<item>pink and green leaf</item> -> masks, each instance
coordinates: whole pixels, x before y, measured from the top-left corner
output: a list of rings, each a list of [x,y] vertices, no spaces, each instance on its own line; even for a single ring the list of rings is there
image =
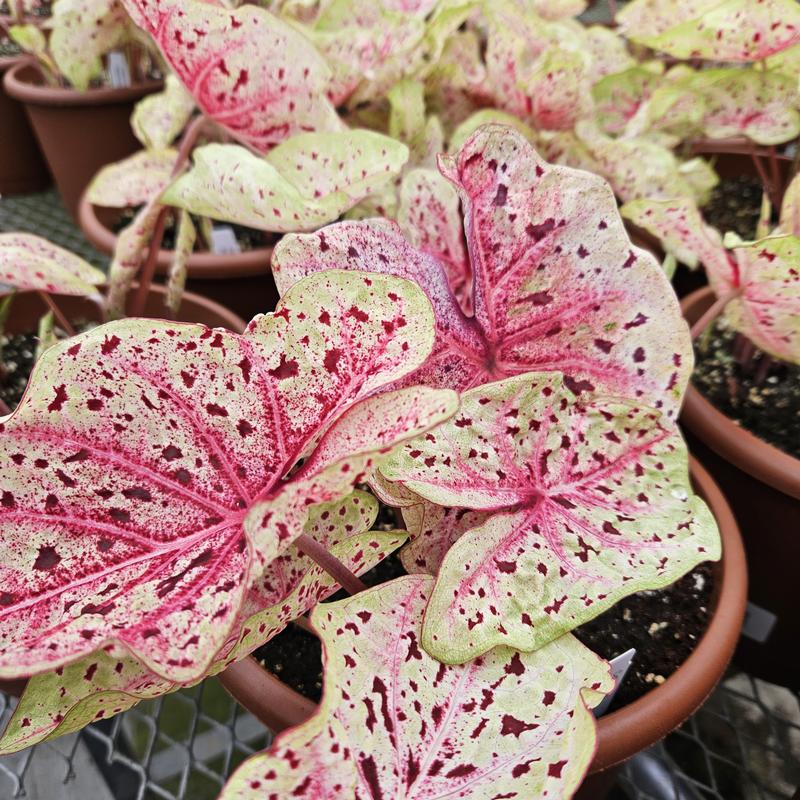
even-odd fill
[[[171,180],[178,152],[170,148],[158,150],[143,150],[118,162],[103,167],[93,179],[86,191],[88,200],[95,205],[118,208],[129,208],[141,206],[160,196]]]
[[[388,183],[398,174],[408,158],[408,148],[403,144],[379,133],[364,130],[326,134],[307,133],[292,137],[262,158],[237,145],[209,144],[194,151],[194,167],[175,181],[164,194],[163,202],[214,219],[229,221],[263,230],[282,232],[315,229],[333,220]]]
[[[621,222],[612,192],[602,178],[545,163],[521,135],[500,125],[481,128],[455,156],[442,157],[440,169],[460,192],[473,280],[472,302],[474,317],[464,316],[449,286],[444,265],[410,245],[396,226],[386,220],[336,224],[310,235],[289,235],[275,248],[273,270],[279,289],[284,291],[302,276],[330,268],[394,274],[416,281],[426,291],[436,313],[437,338],[432,357],[407,381],[462,390],[497,379],[534,370],[565,370],[570,384],[582,391],[600,390],[654,404],[673,415],[682,396],[691,366],[691,346],[675,297],[654,258],[632,246]]]
[[[49,349],[37,365],[22,404],[2,424],[0,447],[0,534],[4,556],[0,572],[0,676],[13,677],[49,671],[112,643],[126,648],[155,673],[186,683],[202,676],[233,631],[249,585],[264,570],[265,554],[281,554],[302,531],[311,503],[349,494],[360,473],[355,468],[345,475],[347,421],[332,424],[345,412],[364,415],[358,404],[374,392],[417,368],[430,353],[432,312],[424,294],[412,283],[383,276],[328,272],[300,284],[282,300],[274,314],[257,317],[243,336],[199,325],[130,319],[105,325]],[[371,464],[397,440],[419,433],[452,413],[453,395],[448,392],[422,396],[415,407],[370,405],[374,453],[367,453],[366,433],[355,459]],[[283,508],[294,513],[285,528],[269,517]],[[414,412],[419,427],[401,431]],[[299,459],[309,456],[300,472],[290,472]],[[257,525],[248,521],[256,504],[260,512]],[[321,455],[315,458],[312,450],[323,434]]]
[[[106,280],[104,274],[76,255],[36,235],[25,233],[0,233],[0,283],[5,283],[19,290],[43,291],[49,293],[92,297],[99,300],[98,286]]]
[[[131,124],[134,134],[147,150],[161,150],[169,147],[184,129],[196,107],[191,95],[172,73],[166,76],[164,89],[160,92],[147,96],[136,104],[131,119]]]
[[[612,686],[607,665],[572,637],[564,637],[532,655],[502,647],[464,666],[445,666],[426,654],[419,646],[422,617],[433,579],[410,575],[340,602],[317,607],[311,619],[323,641],[326,682],[322,705],[309,721],[280,735],[268,752],[253,757],[239,768],[223,791],[221,800],[255,800],[270,796],[346,800],[355,797],[403,797],[412,800],[432,800],[453,795],[474,800],[491,796],[567,797],[577,790],[595,749],[595,723],[590,710]]]
[[[800,9],[794,0],[698,0],[692,3],[681,0],[634,0],[616,18],[624,33],[635,41],[678,58],[700,58],[718,61],[753,62],[762,60],[800,42]]]
[[[264,152],[295,133],[312,130],[333,131],[341,129],[341,122],[325,95],[332,74],[323,57],[303,34],[264,9],[250,4],[231,10],[198,0],[121,0],[137,24],[153,36],[165,59],[205,114],[255,150]]]
[[[167,279],[167,291],[165,303],[173,315],[177,315],[181,302],[188,273],[188,263],[194,248],[197,236],[195,227],[188,212],[182,209],[178,215],[177,230],[172,258]]]
[[[699,562],[720,557],[719,533],[709,510],[690,490],[687,449],[677,429],[656,411],[611,397],[576,398],[556,373],[533,373],[473,390],[462,397],[462,408],[452,421],[406,445],[382,469],[384,475],[439,505],[495,512],[484,523],[459,537],[445,555],[426,613],[422,643],[429,653],[447,663],[462,663],[500,645],[533,651],[601,613],[632,592],[669,585]]]

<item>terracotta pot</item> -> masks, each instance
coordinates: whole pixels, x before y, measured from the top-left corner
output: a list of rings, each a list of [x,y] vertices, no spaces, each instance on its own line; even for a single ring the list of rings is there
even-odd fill
[[[206,252],[193,253],[188,262],[187,290],[212,298],[249,320],[257,314],[274,310],[279,295],[270,271],[271,245],[257,249],[237,254],[223,255]],[[117,237],[112,228],[121,215],[121,210],[93,206],[84,195],[79,204],[78,219],[80,227],[89,241],[101,251],[111,255],[116,248]],[[161,249],[159,253],[157,263],[157,275],[165,275],[172,261],[174,251]]]
[[[40,191],[50,186],[51,178],[22,104],[8,95],[2,85],[2,78],[11,68],[27,60],[26,55],[7,57],[0,57],[0,195],[9,195]]]
[[[691,384],[686,395],[681,420],[693,450],[714,476],[729,499],[741,528],[747,554],[750,577],[750,600],[776,615],[778,619],[767,641],[762,643],[743,637],[735,657],[736,661],[753,674],[794,689],[800,689],[800,672],[793,656],[800,633],[794,582],[800,556],[800,460],[763,441],[738,425],[716,408]],[[684,314],[691,325],[714,301],[714,293],[707,288],[690,295],[681,302]]]
[[[747,572],[743,548],[736,522],[724,497],[706,470],[697,461],[691,459],[691,476],[696,489],[709,505],[720,527],[723,545],[723,559],[715,565],[716,587],[712,616],[708,627],[691,655],[669,679],[638,700],[601,718],[598,727],[598,747],[588,776],[577,796],[587,800],[602,800],[615,779],[610,771],[635,754],[653,745],[681,724],[703,704],[724,673],[737,642],[743,618],[747,595]],[[260,666],[252,657],[231,665],[219,678],[232,696],[275,732],[300,723],[313,713],[315,705],[288,687]]]
[[[24,105],[65,206],[76,220],[80,196],[91,179],[102,166],[120,160],[141,148],[132,131],[129,120],[135,103],[144,96],[161,88],[161,82],[150,81],[123,88],[101,88],[81,91],[44,85],[41,73],[35,64],[21,63],[12,67],[6,74],[3,81],[6,93]]]

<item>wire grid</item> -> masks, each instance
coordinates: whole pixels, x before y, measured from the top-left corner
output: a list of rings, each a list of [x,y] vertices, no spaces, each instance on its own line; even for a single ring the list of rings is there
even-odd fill
[[[37,746],[21,753],[0,758],[0,800],[176,800],[214,800],[228,776],[245,757],[269,744],[271,734],[227,696],[215,678],[198,686],[147,702],[113,718],[89,726],[81,732]],[[789,800],[800,781],[800,696],[735,672],[721,685],[701,711],[654,750],[663,777],[661,789],[654,794],[642,776],[640,758],[625,766],[613,800]],[[108,259],[88,244],[61,204],[55,191],[0,199],[0,231],[35,232],[79,254],[102,269],[107,267]],[[14,703],[0,692],[0,724],[4,725]]]

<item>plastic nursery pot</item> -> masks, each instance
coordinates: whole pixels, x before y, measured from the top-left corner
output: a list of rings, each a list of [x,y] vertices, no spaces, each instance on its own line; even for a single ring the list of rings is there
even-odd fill
[[[76,219],[78,204],[83,190],[101,167],[130,155],[141,147],[133,135],[129,120],[135,103],[144,96],[161,88],[161,81],[149,81],[122,88],[97,88],[84,91],[45,85],[41,72],[35,64],[23,62],[12,66],[5,75],[3,81],[5,92],[24,106],[66,208]]]
[[[738,425],[716,408],[695,388],[689,385],[681,417],[692,449],[725,491],[741,528],[748,559],[751,602],[775,615],[777,619],[766,641],[760,642],[743,636],[735,657],[736,662],[753,674],[796,690],[800,688],[800,675],[794,655],[800,630],[798,619],[795,582],[800,552],[800,460],[763,441]],[[715,299],[712,289],[706,288],[691,294],[682,301],[684,315],[690,323],[696,321]]]
[[[278,293],[270,271],[272,246],[266,246],[235,254],[216,254],[209,252],[194,252],[188,261],[187,289],[215,300],[249,320],[258,313],[264,313],[274,309],[278,299]],[[93,206],[84,194],[79,203],[78,222],[87,239],[98,249],[111,255],[116,248],[117,236],[112,229],[122,210]],[[162,249],[158,253],[157,274],[165,275],[172,261],[173,251]]]
[[[50,185],[51,178],[22,104],[7,94],[2,85],[2,77],[16,65],[23,63],[28,59],[26,55],[0,57],[0,195],[9,195],[40,191]]]
[[[736,645],[744,614],[747,595],[747,573],[743,547],[735,519],[722,493],[709,474],[695,459],[691,459],[691,475],[696,491],[709,505],[719,525],[723,547],[723,559],[714,566],[716,584],[713,611],[708,627],[691,655],[669,679],[638,700],[601,718],[598,727],[598,746],[589,774],[576,797],[586,800],[601,800],[614,783],[614,768],[639,752],[650,747],[680,725],[702,705],[723,675]],[[314,712],[315,704],[288,687],[258,664],[252,657],[233,665],[220,675],[221,681],[231,695],[275,733],[302,722]]]

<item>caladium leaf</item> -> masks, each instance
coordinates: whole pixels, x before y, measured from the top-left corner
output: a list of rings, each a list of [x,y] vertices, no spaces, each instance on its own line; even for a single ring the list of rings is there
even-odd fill
[[[60,71],[76,89],[86,90],[92,80],[100,76],[103,69],[102,56],[125,42],[129,38],[127,16],[117,0],[71,0],[54,4],[50,24],[49,48],[53,58]]]
[[[800,238],[790,235],[769,238],[737,247],[732,251],[735,258],[725,273],[707,267],[711,285],[718,296],[735,289],[741,294],[726,306],[725,317],[734,329],[742,333],[762,350],[780,359],[793,363],[800,363],[800,248]]]
[[[47,673],[32,677],[0,741],[0,755],[12,753],[39,742],[75,731],[100,718],[107,718],[140,702],[176,690],[179,685],[158,677],[121,650],[110,647]],[[242,609],[241,634],[209,670],[209,674],[216,674],[266,641],[285,627],[287,620],[296,618],[339,589],[339,585],[307,556],[291,551],[276,560],[250,589]],[[405,532],[370,532],[378,511],[377,501],[366,493],[357,491],[342,500],[311,507],[304,532],[328,548],[332,554],[356,574],[365,573],[406,540]]]
[[[174,75],[170,74],[166,77],[164,89],[160,92],[147,96],[137,103],[131,117],[131,125],[134,133],[145,148],[149,150],[161,150],[169,147],[178,135],[183,131],[196,107],[192,96]]]
[[[483,109],[477,111],[462,122],[454,131],[450,139],[448,152],[457,153],[476,132],[480,128],[485,125],[492,124],[504,125],[516,129],[525,139],[534,144],[537,139],[537,135],[531,127],[522,122],[519,118],[497,109]]]
[[[361,130],[332,134],[303,134],[293,137],[262,158],[237,145],[209,144],[194,151],[194,167],[175,181],[163,195],[163,202],[197,214],[269,231],[279,232],[315,229],[333,220],[394,178],[408,159],[408,148],[403,144],[376,132]]]
[[[313,235],[287,235],[274,250],[273,271],[279,290],[285,290],[304,275],[331,268],[391,273],[418,281],[433,303],[437,319],[437,342],[430,360],[407,381],[462,390],[493,380],[534,370],[566,371],[568,383],[581,391],[594,389],[637,399],[675,414],[691,369],[693,351],[673,293],[655,259],[631,245],[618,214],[613,194],[601,178],[543,162],[520,134],[502,126],[487,126],[474,135],[456,156],[441,158],[441,170],[458,188],[465,211],[465,225],[472,272],[474,317],[465,317],[449,288],[443,265],[412,247],[390,221],[335,224]]]
[[[181,210],[178,221],[172,261],[170,265],[167,283],[167,293],[164,301],[173,314],[177,314],[180,306],[187,277],[189,259],[194,249],[197,236],[195,227],[188,212]]]
[[[628,124],[660,83],[660,76],[652,70],[637,66],[622,72],[609,75],[598,81],[592,88],[592,94],[596,104],[595,113],[598,124],[605,133],[615,136],[623,134]]]
[[[715,522],[704,502],[690,492],[687,449],[676,427],[653,410],[620,399],[599,397],[577,398],[555,373],[532,373],[474,389],[462,396],[462,408],[452,421],[404,446],[382,469],[382,473],[436,504],[496,512],[478,527],[462,535],[445,555],[426,613],[422,642],[428,653],[447,663],[463,663],[500,644],[532,651],[594,617],[631,592],[667,586],[701,561],[720,558],[720,544]]]
[[[390,106],[389,129],[389,136],[409,144],[423,132],[425,124],[425,114],[424,85],[418,81],[407,79],[397,83],[387,95]]]
[[[626,40],[615,30],[602,25],[593,25],[583,30],[582,47],[588,55],[591,61],[590,80],[593,84],[608,75],[622,72],[635,66],[637,62],[629,52]]]
[[[796,77],[773,71],[765,71],[754,68],[733,68],[705,71],[698,74],[693,84],[705,103],[705,112],[702,124],[704,133],[710,138],[725,138],[745,136],[755,142],[765,145],[781,144],[797,137],[800,132],[800,113],[797,109],[800,104]]]
[[[531,4],[534,12],[544,19],[549,20],[559,20],[565,18],[574,17],[583,13],[586,9],[588,5],[587,0],[534,0]],[[526,7],[519,3],[522,8]]]
[[[122,644],[155,673],[182,683],[200,678],[230,635],[250,582],[302,532],[310,504],[346,495],[382,450],[449,417],[458,405],[452,392],[401,393],[381,402],[368,395],[420,366],[430,351],[433,335],[431,306],[414,284],[386,277],[331,272],[302,283],[285,297],[274,314],[255,318],[243,336],[200,325],[129,319],[99,327],[48,350],[35,368],[25,397],[15,412],[2,423],[0,530],[0,676],[11,677],[45,672],[110,644]],[[372,424],[356,436],[351,429],[358,421]],[[300,457],[307,457],[301,470],[290,472]]]
[[[346,600],[318,607],[311,618],[323,641],[326,683],[322,706],[309,721],[280,735],[268,752],[253,757],[239,768],[221,794],[221,800],[263,800],[266,796],[349,800],[354,797],[429,800],[454,796],[475,800],[491,797],[570,797],[580,783],[594,753],[595,723],[590,711],[613,686],[607,665],[572,637],[564,637],[534,654],[521,654],[503,647],[464,666],[443,666],[419,648],[420,625],[432,578],[409,575]]]
[[[36,24],[19,24],[10,26],[8,30],[9,39],[26,52],[32,54],[44,68],[45,77],[52,81],[59,71],[48,51],[47,40],[43,32]]]
[[[169,65],[190,92],[204,113],[254,149],[263,152],[295,133],[311,130],[332,131],[341,129],[341,122],[325,96],[331,73],[323,58],[305,36],[264,9],[248,4],[232,11],[199,0],[121,0],[137,24],[152,35]],[[254,61],[253,53],[261,54]]]
[[[721,237],[713,227],[706,225],[696,204],[690,198],[677,198],[673,200],[636,200],[625,204],[621,209],[622,215],[658,238],[667,252],[672,252],[680,262],[693,269],[701,262],[718,271],[726,272],[730,267],[730,257],[723,246]]]
[[[567,50],[557,45],[547,49],[540,57],[530,75],[526,76],[524,81],[529,98],[530,111],[529,117],[536,129],[553,130],[569,130],[573,128],[576,121],[587,114],[592,108],[592,100],[588,85],[588,63],[585,53]]]
[[[161,150],[143,150],[119,162],[103,167],[94,178],[87,189],[87,198],[93,205],[120,208],[137,207],[147,203],[160,195],[171,179],[177,156],[177,152],[171,148]]]
[[[789,184],[784,193],[780,211],[779,228],[779,232],[791,234],[795,236],[800,235],[800,176],[796,175]],[[768,195],[765,193],[763,202],[769,203]],[[764,238],[767,234],[766,230],[759,238]],[[766,220],[769,220],[770,214],[766,214]],[[762,212],[762,220],[765,216]]]
[[[616,16],[623,33],[635,41],[678,58],[701,58],[719,61],[748,62],[758,61],[800,42],[800,9],[794,0],[698,0],[687,2],[683,0],[634,0]]]
[[[0,233],[0,282],[21,290],[43,291],[48,293],[91,297],[96,300],[100,299],[97,287],[105,281],[104,274],[76,255],[36,235],[25,233]]]
[[[447,553],[454,543],[465,533],[480,526],[491,516],[491,512],[470,510],[465,508],[453,508],[434,504],[417,497],[417,503],[402,508],[402,516],[411,540],[402,550],[400,554],[403,565],[409,574],[422,573],[436,576]]]
[[[400,203],[398,213],[398,222],[413,246],[437,259],[445,268],[449,285],[467,313],[469,313],[469,286],[471,279],[471,271],[464,237],[463,224],[458,193],[451,183],[437,171],[425,169],[410,170],[404,177],[400,189]]]

